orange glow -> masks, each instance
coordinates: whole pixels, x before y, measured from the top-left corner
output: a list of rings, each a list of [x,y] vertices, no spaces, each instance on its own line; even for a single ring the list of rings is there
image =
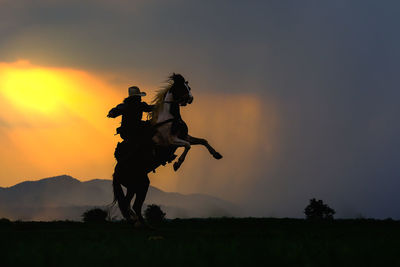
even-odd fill
[[[144,100],[148,102],[161,83],[151,89],[137,81],[116,86],[105,81],[104,75],[100,76],[80,70],[59,68],[36,67],[25,60],[13,63],[0,63],[0,187],[9,186],[28,179],[38,179],[63,174],[67,174],[82,180],[97,179],[111,179],[115,162],[113,154],[116,143],[120,140],[118,136],[114,136],[115,128],[119,126],[120,119],[107,119],[106,115],[109,109],[122,101],[127,95],[127,88],[132,85],[137,85],[149,95]],[[208,93],[192,85],[194,98],[193,104],[182,108],[182,115],[189,127],[189,133],[196,137],[206,138],[224,157],[221,161],[214,160],[205,148],[196,146],[191,149],[179,172],[173,172],[172,165],[159,168],[156,174],[150,174],[151,184],[164,190],[186,193],[200,192],[223,196],[228,199],[238,197],[235,190],[225,190],[230,187],[244,189],[250,180],[257,176],[260,164],[266,167],[277,153],[274,146],[277,142],[275,133],[277,122],[276,110],[273,103],[248,94]]]
[[[193,104],[182,108],[182,116],[188,125],[190,135],[207,139],[212,146],[225,157],[218,161],[213,158],[203,146],[193,146],[179,172],[175,174],[170,167],[165,168],[161,167],[156,174],[151,174],[151,181],[153,185],[168,191],[176,191],[186,193],[193,193],[198,192],[221,196],[227,199],[236,199],[240,198],[237,188],[243,193],[247,193],[246,187],[252,184],[250,180],[258,178],[258,171],[274,164],[273,160],[277,153],[276,149],[277,139],[276,131],[278,123],[276,109],[272,102],[249,94],[199,93],[193,88],[194,100]]]
[[[0,86],[5,97],[13,104],[22,109],[26,109],[30,111],[47,113],[49,115],[55,112],[60,111],[60,107],[67,103],[71,103],[73,99],[70,89],[71,87],[67,78],[66,80],[63,75],[50,70],[35,68],[8,68],[2,72],[0,78]]]
[[[110,178],[114,162],[113,157],[113,149],[118,139],[112,135],[119,122],[105,119],[108,109],[119,102],[124,97],[121,90],[84,71],[68,69],[44,68],[32,65],[25,61],[19,61],[15,63],[0,63],[0,129],[1,145],[4,149],[0,150],[0,186],[7,186],[32,177],[38,178],[66,173],[85,179],[96,178]]]

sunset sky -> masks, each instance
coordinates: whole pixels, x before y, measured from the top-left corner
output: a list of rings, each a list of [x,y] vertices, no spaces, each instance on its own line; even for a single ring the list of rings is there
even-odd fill
[[[399,72],[400,68],[399,1],[220,1],[162,0],[104,1],[0,0],[0,187],[7,187],[26,180],[34,180],[64,174],[83,180],[111,178],[115,161],[112,154],[119,137],[113,135],[120,121],[105,118],[108,110],[126,98],[129,86],[136,85],[149,94],[143,99],[148,102],[172,72],[180,73],[191,83],[194,103],[182,109],[183,117],[188,124],[191,135],[205,138],[225,157],[219,161],[214,160],[203,147],[192,147],[181,169],[175,174],[171,164],[150,175],[151,185],[166,191],[209,194],[237,203],[243,215],[300,217],[310,198],[322,199],[335,209],[339,217],[400,218],[400,196],[397,192],[400,184],[400,107]]]

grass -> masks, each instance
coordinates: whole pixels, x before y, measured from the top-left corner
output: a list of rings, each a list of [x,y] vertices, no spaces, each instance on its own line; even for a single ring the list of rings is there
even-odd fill
[[[122,265],[139,266],[246,266],[252,265],[275,266],[400,266],[400,222],[387,220],[383,221],[371,220],[338,220],[330,222],[311,222],[294,219],[257,219],[253,218],[241,219],[221,218],[223,219],[179,219],[168,221],[158,226],[156,230],[138,230],[123,222],[98,224],[93,224],[74,222],[14,222],[0,221],[0,266],[118,266]]]

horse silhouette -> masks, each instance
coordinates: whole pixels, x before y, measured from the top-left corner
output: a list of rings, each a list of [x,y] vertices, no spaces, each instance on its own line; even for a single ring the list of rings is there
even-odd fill
[[[151,114],[151,128],[152,140],[155,146],[136,146],[134,150],[129,146],[120,145],[116,150],[120,150],[116,155],[118,161],[115,167],[113,175],[113,180],[114,204],[117,202],[122,215],[128,221],[135,224],[135,226],[140,226],[144,224],[144,220],[141,213],[142,208],[148,189],[150,182],[147,174],[162,165],[172,162],[176,157],[174,154],[178,147],[184,147],[184,151],[173,165],[175,171],[177,171],[183,162],[192,145],[201,145],[205,146],[213,157],[220,160],[223,156],[211,146],[206,139],[198,138],[189,135],[188,127],[181,117],[180,112],[180,107],[192,103],[194,98],[191,93],[191,89],[188,83],[181,74],[174,74],[169,77],[167,86],[158,92],[153,102],[155,106],[154,110]],[[130,204],[135,195],[137,195],[131,210]],[[126,194],[122,191],[122,186],[126,187]]]

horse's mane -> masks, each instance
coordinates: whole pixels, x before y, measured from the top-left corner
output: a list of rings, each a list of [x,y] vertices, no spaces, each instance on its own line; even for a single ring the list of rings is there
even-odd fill
[[[166,95],[171,88],[173,84],[173,81],[171,77],[168,77],[170,78],[166,81],[169,82],[163,87],[159,90],[157,92],[151,103],[155,106],[153,112],[150,113],[150,118],[151,124],[155,124],[157,122],[158,116],[164,104],[164,100]]]
[[[157,92],[151,103],[155,106],[153,112],[150,113],[149,119],[153,125],[156,124],[159,114],[162,109],[164,102],[165,97],[168,92],[176,83],[180,84],[181,83],[185,83],[185,81],[184,77],[180,74],[173,73],[171,76],[169,76],[166,82],[167,84],[164,86],[159,90]]]

